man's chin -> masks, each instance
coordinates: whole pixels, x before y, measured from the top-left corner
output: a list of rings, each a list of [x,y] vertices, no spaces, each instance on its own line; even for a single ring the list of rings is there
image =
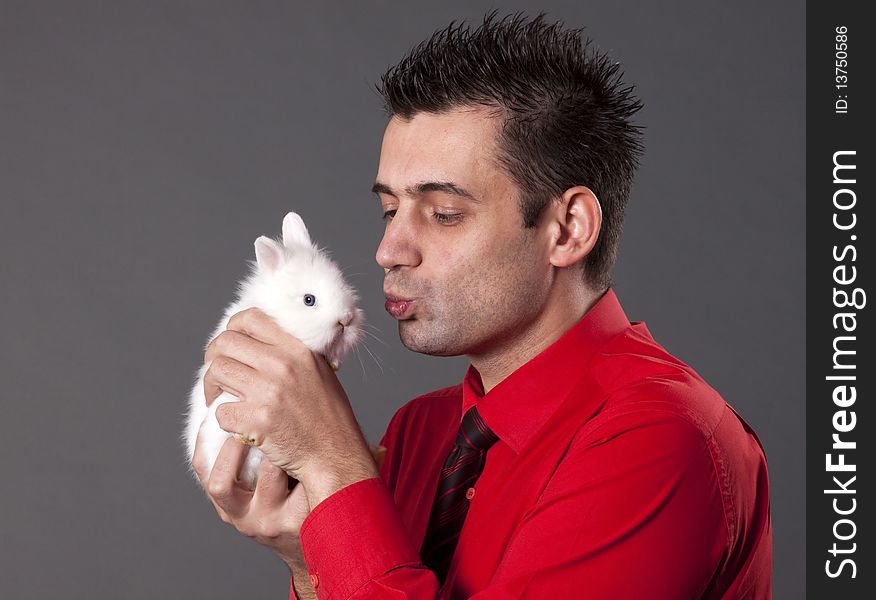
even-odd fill
[[[439,336],[429,332],[422,322],[414,318],[398,321],[399,337],[401,342],[407,349],[418,353],[435,356],[457,356],[465,353],[454,348]]]

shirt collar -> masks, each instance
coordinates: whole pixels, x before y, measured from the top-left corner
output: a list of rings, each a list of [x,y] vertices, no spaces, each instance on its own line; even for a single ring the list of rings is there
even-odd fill
[[[476,404],[483,419],[494,433],[519,454],[565,399],[577,381],[588,371],[591,359],[600,346],[610,338],[631,326],[612,288],[608,289],[603,295],[579,321],[539,354],[513,372],[485,395],[479,372],[470,364],[462,385],[462,414]]]

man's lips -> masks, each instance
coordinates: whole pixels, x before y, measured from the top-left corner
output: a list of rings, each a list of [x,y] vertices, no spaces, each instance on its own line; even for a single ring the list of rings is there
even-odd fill
[[[407,299],[389,294],[385,294],[386,299],[385,308],[394,318],[399,319],[403,318],[411,309],[416,300],[414,299]]]

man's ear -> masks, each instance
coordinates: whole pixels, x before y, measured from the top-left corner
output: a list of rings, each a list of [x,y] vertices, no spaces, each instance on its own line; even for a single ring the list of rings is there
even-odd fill
[[[598,239],[602,222],[602,210],[599,202],[592,190],[585,186],[575,186],[565,191],[560,201],[551,203],[548,208],[552,218],[558,226],[559,233],[554,242],[550,255],[551,264],[558,267],[567,267],[580,261],[591,252]]]

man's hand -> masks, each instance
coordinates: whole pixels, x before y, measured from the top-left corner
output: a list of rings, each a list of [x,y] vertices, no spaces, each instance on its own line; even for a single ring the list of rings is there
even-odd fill
[[[315,354],[299,340],[283,331],[274,320],[258,309],[250,308],[231,316],[226,330],[211,341],[205,354],[205,363],[212,361],[203,379],[208,405],[224,390],[234,394],[242,402],[222,404],[216,412],[217,421],[223,429],[250,439],[272,463],[302,484],[311,510],[323,500],[340,489],[361,480],[379,476],[379,472],[344,391],[332,368],[322,356]]]
[[[302,485],[297,484],[290,492],[288,474],[265,460],[262,461],[255,491],[251,491],[239,484],[238,476],[249,448],[230,438],[225,442],[208,477],[206,461],[203,456],[199,438],[196,443],[192,464],[195,471],[221,519],[234,527],[241,533],[274,551],[292,571],[304,566],[299,539],[299,532],[301,524],[310,511]],[[306,584],[296,581],[296,585]]]

